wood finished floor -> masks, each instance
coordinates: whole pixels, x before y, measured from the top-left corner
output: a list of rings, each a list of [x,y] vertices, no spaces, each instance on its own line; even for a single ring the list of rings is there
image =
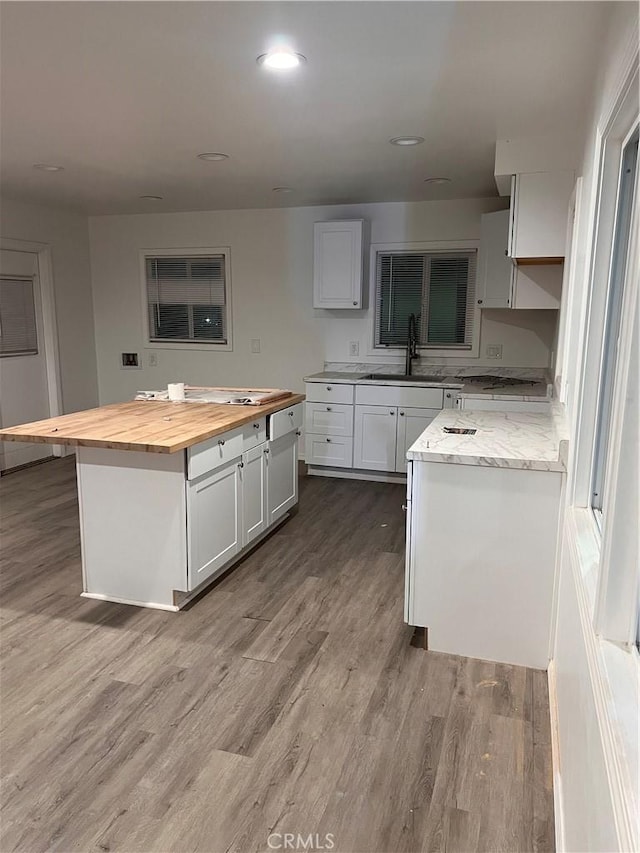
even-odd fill
[[[74,459],[64,459],[11,474],[0,481],[2,520],[1,851],[144,851],[148,853],[267,851],[269,833],[317,834],[316,850],[331,832],[336,853],[423,851],[533,851],[554,849],[548,701],[544,672],[427,652],[411,645],[412,632],[402,620],[404,534],[401,486],[303,477],[299,512],[237,568],[185,611],[174,614],[82,599]]]

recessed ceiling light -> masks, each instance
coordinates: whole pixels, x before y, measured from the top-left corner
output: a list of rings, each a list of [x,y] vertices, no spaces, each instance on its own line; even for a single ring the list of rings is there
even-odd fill
[[[452,182],[452,179],[448,177],[431,177],[424,180],[424,183],[431,184],[447,184]]]
[[[158,201],[164,200],[163,199],[163,197],[154,195],[143,195],[139,197],[141,200]]]
[[[55,172],[64,170],[64,167],[57,165],[42,163],[36,163],[33,167],[40,170],[50,172]]]
[[[307,62],[306,58],[301,54],[295,52],[284,48],[279,48],[259,56],[256,60],[258,64],[273,70],[291,70]]]
[[[399,136],[401,137],[396,137],[389,140],[391,144],[402,146],[414,146],[422,143],[425,141],[423,137],[417,136]]]
[[[209,153],[202,153],[197,155],[199,159],[207,161],[221,161],[229,158],[229,155],[222,153],[214,152]]]
[[[293,192],[293,188],[285,186],[282,186],[278,187],[274,187],[271,192],[280,193],[289,193]]]

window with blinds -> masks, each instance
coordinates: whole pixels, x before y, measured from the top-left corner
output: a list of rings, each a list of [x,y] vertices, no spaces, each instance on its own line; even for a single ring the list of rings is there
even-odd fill
[[[150,342],[162,342],[216,344],[228,344],[228,292],[226,255],[222,253],[208,256],[145,256],[146,291]]]
[[[31,278],[7,278],[0,278],[0,357],[15,356],[36,355],[38,351],[34,284]]]
[[[475,308],[476,251],[460,251],[456,252],[378,252],[376,264],[376,347],[403,346],[407,345],[409,316],[414,313],[417,322],[418,344],[424,348],[472,349]]]

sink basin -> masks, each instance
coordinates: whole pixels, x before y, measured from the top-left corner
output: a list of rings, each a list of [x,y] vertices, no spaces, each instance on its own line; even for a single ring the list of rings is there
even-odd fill
[[[446,377],[440,376],[418,375],[386,374],[368,374],[365,378],[369,380],[391,381],[398,382],[430,382],[439,383],[444,381]]]

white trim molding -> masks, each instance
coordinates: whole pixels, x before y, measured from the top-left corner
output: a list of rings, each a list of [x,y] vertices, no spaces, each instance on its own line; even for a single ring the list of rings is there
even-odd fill
[[[55,302],[54,278],[51,248],[49,244],[4,237],[0,237],[0,249],[32,253],[37,255],[43,322],[43,335],[47,382],[47,389],[50,417],[54,417],[63,413],[60,363]],[[66,456],[66,447],[59,445],[52,445],[55,456]]]

